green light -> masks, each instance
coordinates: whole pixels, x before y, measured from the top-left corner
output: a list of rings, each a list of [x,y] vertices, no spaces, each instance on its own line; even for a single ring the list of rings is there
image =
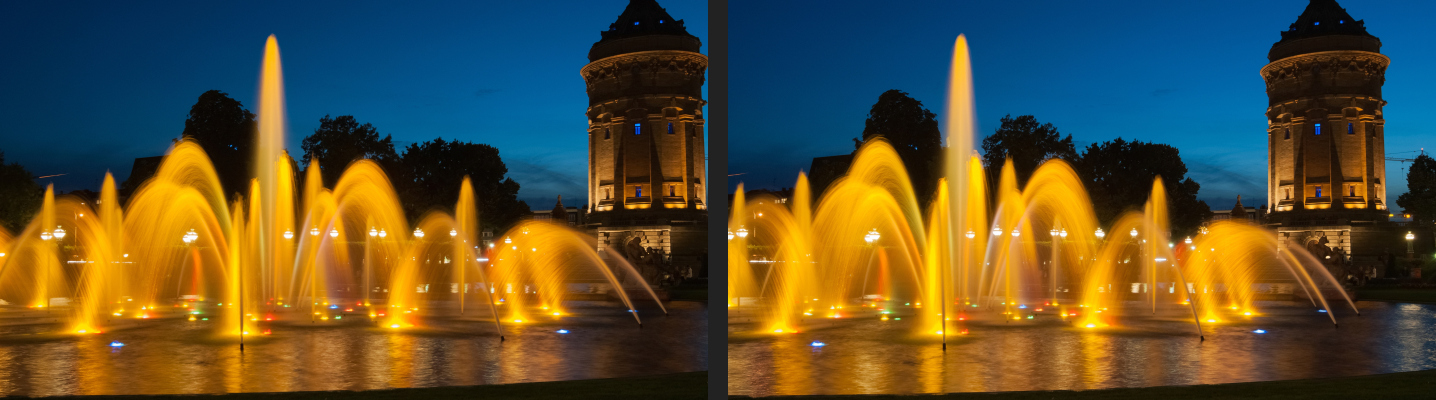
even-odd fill
[[[202,318],[202,320],[206,321],[209,319],[207,318]]]

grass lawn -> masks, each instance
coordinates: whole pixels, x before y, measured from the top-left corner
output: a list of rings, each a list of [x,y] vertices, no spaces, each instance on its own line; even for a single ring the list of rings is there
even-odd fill
[[[820,396],[800,397],[804,400],[822,398],[846,398],[866,400],[897,399],[975,399],[998,400],[1039,399],[1160,399],[1165,400],[1222,398],[1227,399],[1345,399],[1372,398],[1390,399],[1421,398],[1433,398],[1436,394],[1436,370],[1419,371],[1351,377],[1206,385],[1111,389],[1080,391],[1042,391],[899,396],[884,395],[836,396]],[[764,399],[781,399],[785,397],[772,397]]]
[[[622,378],[489,385],[394,389],[366,391],[340,391],[269,393],[249,393],[206,395],[112,396],[68,396],[46,397],[46,399],[202,399],[226,400],[249,399],[466,399],[477,398],[530,399],[631,399],[635,398],[652,399],[705,399],[707,394],[708,373],[704,371],[695,372]]]
[[[1388,288],[1370,289],[1358,288],[1356,291],[1356,300],[1363,300],[1405,302],[1436,303],[1436,290],[1430,289],[1400,288]]]

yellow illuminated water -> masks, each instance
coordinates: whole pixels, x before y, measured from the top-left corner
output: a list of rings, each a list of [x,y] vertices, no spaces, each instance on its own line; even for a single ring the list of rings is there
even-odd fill
[[[1168,205],[1161,178],[1154,175],[1146,203],[1112,221],[1097,221],[1081,177],[1062,160],[1048,160],[1020,187],[1009,159],[989,186],[981,159],[973,150],[974,105],[966,38],[959,35],[954,47],[948,93],[946,167],[934,199],[918,199],[901,159],[890,143],[880,138],[867,141],[856,152],[849,170],[813,199],[805,175],[799,174],[791,200],[765,195],[746,198],[740,183],[729,220],[729,315],[757,319],[756,333],[796,334],[843,319],[871,319],[875,324],[912,317],[914,334],[947,337],[964,335],[970,318],[1030,324],[1038,316],[1059,318],[1077,329],[1119,328],[1122,318],[1152,316],[1167,311],[1185,315],[1199,333],[1202,325],[1261,315],[1254,305],[1257,284],[1276,282],[1298,287],[1314,306],[1328,311],[1327,296],[1340,285],[1316,260],[1300,248],[1279,252],[1272,231],[1239,222],[1216,222],[1190,244],[1170,236]]]
[[[481,247],[476,197],[470,178],[463,178],[453,212],[433,211],[411,226],[391,182],[377,163],[361,159],[348,164],[333,188],[323,187],[317,160],[311,160],[301,189],[290,156],[283,149],[286,128],[282,74],[277,39],[268,37],[262,64],[254,175],[243,193],[224,194],[211,160],[194,140],[185,137],[170,148],[153,177],[142,183],[122,206],[113,177],[106,173],[98,202],[71,196],[57,196],[47,187],[39,213],[16,236],[0,228],[0,298],[64,322],[67,333],[92,334],[144,320],[169,318],[194,323],[212,321],[215,333],[229,337],[272,335],[270,322],[278,318],[320,324],[369,315],[368,321],[388,329],[417,327],[436,311],[425,308],[434,301],[456,301],[459,313],[488,314],[500,336],[507,322],[564,319],[568,281],[594,277],[608,286],[641,326],[630,292],[656,299],[656,294],[629,264],[611,249],[596,249],[597,239],[563,226],[529,221],[497,236],[512,239],[495,247]]]

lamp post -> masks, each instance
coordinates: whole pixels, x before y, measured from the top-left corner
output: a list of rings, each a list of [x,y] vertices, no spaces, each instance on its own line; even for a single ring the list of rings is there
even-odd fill
[[[41,293],[45,300],[45,307],[47,315],[50,311],[50,296],[48,292],[49,283],[47,279],[48,275],[48,268],[42,266],[41,281]],[[48,243],[53,237],[50,231],[42,231],[40,235],[42,240]]]
[[[1054,226],[1049,232],[1052,238],[1052,245],[1051,268],[1050,273],[1052,277],[1052,306],[1057,306],[1059,302],[1058,297],[1057,271],[1060,255],[1060,248],[1059,241],[1065,234],[1065,230],[1061,230]]]
[[[467,257],[458,257],[455,261],[458,265],[458,271],[460,307],[460,315],[464,314],[465,298],[465,291],[464,267]],[[449,233],[451,240],[457,240],[458,231],[456,229],[452,229]],[[457,243],[454,243],[455,248],[463,248],[463,246]]]
[[[874,228],[867,233],[863,238],[870,249],[870,256],[869,261],[865,266],[864,280],[860,292],[860,296],[865,296],[866,294],[868,279],[873,261],[876,254],[876,252],[871,250],[875,242],[879,240],[881,237],[880,233]],[[770,273],[771,271],[771,264],[770,266]]]
[[[1408,260],[1414,259],[1414,242],[1415,236],[1413,232],[1409,231],[1405,236],[1405,238],[1408,243]]]

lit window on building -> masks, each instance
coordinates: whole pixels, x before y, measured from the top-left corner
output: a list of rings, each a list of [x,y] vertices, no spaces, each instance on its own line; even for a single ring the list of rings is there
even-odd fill
[[[1315,197],[1318,198],[1322,197],[1322,187],[1319,185],[1315,187]]]
[[[639,198],[643,197],[642,193],[642,189],[641,186],[635,186],[635,193],[637,194],[634,196]],[[1319,196],[1319,191],[1320,189],[1318,187],[1318,198]]]
[[[676,196],[676,185],[670,185],[669,188],[669,192],[668,196],[673,197],[671,196]]]
[[[674,134],[673,122],[672,124],[671,122],[667,124],[667,133],[671,135],[672,134]]]
[[[1321,135],[1321,124],[1317,123],[1319,124],[1315,124],[1315,135]]]
[[[1349,135],[1354,134],[1354,124],[1352,123],[1348,123],[1347,130]]]
[[[640,135],[641,133],[641,124],[636,124],[638,123],[634,124],[634,129],[635,135]]]
[[[1355,186],[1353,185],[1349,185],[1349,196],[1355,197]]]

